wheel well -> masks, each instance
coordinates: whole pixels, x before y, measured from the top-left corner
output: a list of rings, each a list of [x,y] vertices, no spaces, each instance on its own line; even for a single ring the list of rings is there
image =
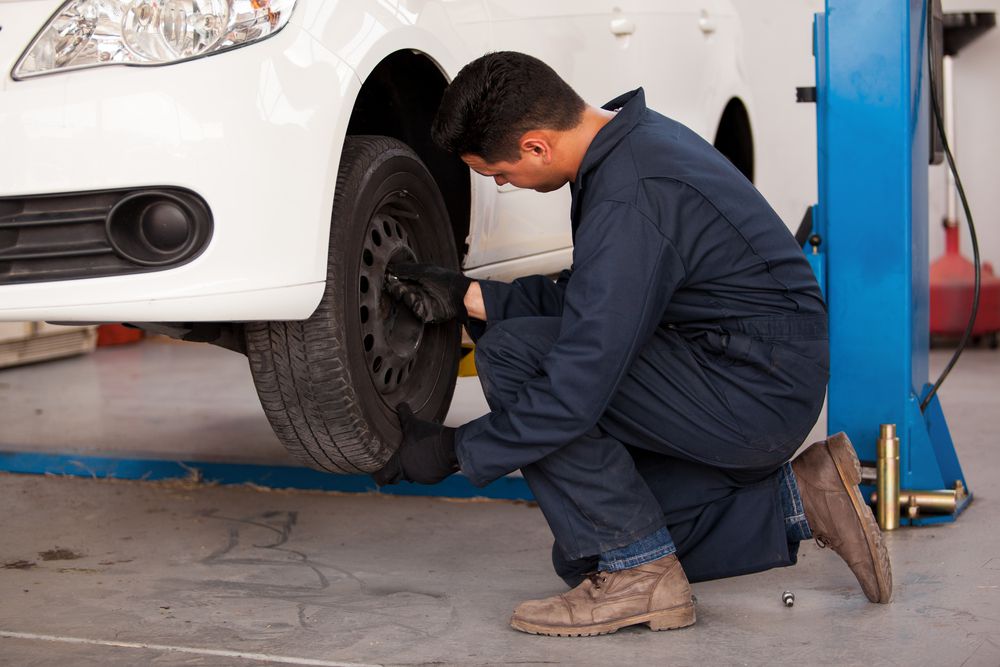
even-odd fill
[[[470,223],[470,177],[468,167],[458,158],[438,148],[430,138],[430,128],[439,103],[448,82],[436,65],[425,55],[411,51],[397,51],[386,57],[366,79],[355,104],[348,126],[348,135],[386,135],[400,140],[407,144],[418,154],[433,176],[443,196],[451,222],[460,262],[467,251],[466,241]]]
[[[716,136],[713,145],[724,155],[752,182],[754,178],[754,145],[748,113],[743,103],[737,98],[733,98],[728,102],[720,120]]]

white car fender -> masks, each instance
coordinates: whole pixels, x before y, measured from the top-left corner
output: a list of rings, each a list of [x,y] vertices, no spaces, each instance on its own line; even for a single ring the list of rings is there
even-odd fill
[[[435,64],[449,83],[466,63],[482,54],[489,36],[488,17],[481,0],[465,0],[449,3],[418,1],[391,3],[366,3],[341,0],[334,2],[305,2],[292,18],[352,69],[363,84],[379,64],[392,54],[403,50],[422,54]],[[484,254],[485,230],[492,227],[497,217],[497,192],[491,181],[472,176],[470,228],[464,265],[471,268],[482,264]],[[336,136],[341,146],[346,136],[346,122],[350,117],[359,89],[345,103]],[[327,195],[332,206],[336,170],[334,170]]]

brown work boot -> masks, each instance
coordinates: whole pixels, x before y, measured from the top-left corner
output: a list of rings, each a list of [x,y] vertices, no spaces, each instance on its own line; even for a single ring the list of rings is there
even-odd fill
[[[646,624],[653,630],[668,630],[692,625],[696,620],[690,585],[676,555],[670,555],[633,568],[612,572],[598,572],[591,575],[568,593],[540,600],[525,601],[517,607],[511,619],[511,627],[524,632],[552,636],[587,636],[609,634],[629,625]]]
[[[861,480],[860,465],[855,451],[845,433],[838,433],[825,440],[813,444],[791,463],[799,487],[806,518],[815,539],[820,547],[830,546],[848,565],[857,578],[868,599],[873,602],[889,603],[892,593],[892,578],[889,558],[880,529],[869,506],[865,503],[858,487]]]

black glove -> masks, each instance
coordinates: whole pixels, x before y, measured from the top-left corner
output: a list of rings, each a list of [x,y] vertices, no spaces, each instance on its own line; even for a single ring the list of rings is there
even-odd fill
[[[428,264],[408,263],[391,264],[387,272],[385,287],[392,297],[403,301],[424,323],[434,323],[443,322],[457,318],[463,322],[467,321],[468,315],[464,305],[464,298],[472,281],[460,272]]]
[[[454,429],[415,417],[407,403],[403,403],[396,407],[403,435],[402,443],[384,467],[371,475],[377,484],[381,486],[407,481],[425,484],[434,484],[441,481],[459,469],[454,442]]]

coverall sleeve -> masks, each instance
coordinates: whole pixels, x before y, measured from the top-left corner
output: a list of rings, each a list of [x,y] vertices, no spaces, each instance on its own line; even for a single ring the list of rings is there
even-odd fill
[[[562,312],[565,287],[572,271],[564,270],[556,281],[541,275],[535,275],[519,278],[509,283],[491,280],[477,280],[481,289],[488,322],[495,322],[516,317],[545,316],[559,316]],[[486,322],[471,318],[466,325],[473,339],[477,340],[486,331]]]
[[[478,281],[482,290],[488,319],[497,321],[514,317],[537,316],[558,316],[562,314],[565,285],[570,271],[564,271],[557,282],[543,275],[535,275],[519,278],[509,283],[490,280],[482,280]]]
[[[524,384],[513,403],[502,410],[494,411],[461,427],[456,435],[461,468],[474,484],[482,485],[534,462],[585,434],[595,426],[643,345],[653,334],[670,299],[686,273],[674,247],[654,223],[628,203],[606,202],[592,208],[581,222],[575,240],[573,272],[564,289],[560,335],[542,363],[541,373]]]

